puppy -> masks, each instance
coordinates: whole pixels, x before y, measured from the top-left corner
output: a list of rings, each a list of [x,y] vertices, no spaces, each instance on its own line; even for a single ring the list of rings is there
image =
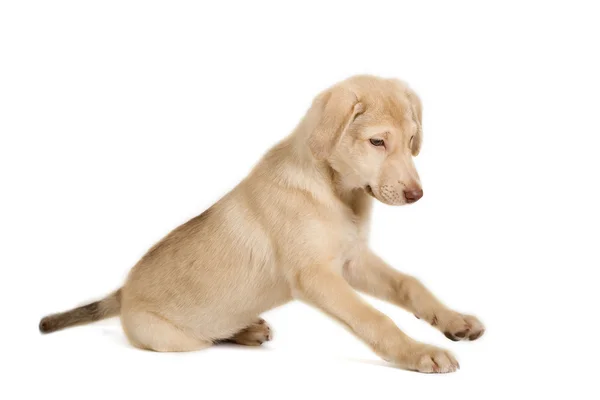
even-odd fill
[[[270,329],[260,314],[295,298],[310,303],[342,323],[383,358],[403,368],[423,372],[454,372],[459,363],[448,351],[415,341],[402,332],[391,319],[364,301],[357,291],[394,303],[440,330],[451,340],[476,340],[485,329],[479,319],[449,309],[433,296],[419,281],[392,268],[368,248],[369,223],[373,198],[390,205],[402,205],[417,202],[424,195],[412,158],[419,153],[422,141],[422,107],[418,96],[401,81],[370,76],[354,76],[320,93],[293,133],[271,149],[241,183],[205,212],[174,230],[147,252],[131,271],[124,285],[104,299],[72,310],[42,318],[39,327],[43,333],[119,315],[127,338],[135,347],[162,352],[198,351],[221,341],[258,346],[272,337]]]

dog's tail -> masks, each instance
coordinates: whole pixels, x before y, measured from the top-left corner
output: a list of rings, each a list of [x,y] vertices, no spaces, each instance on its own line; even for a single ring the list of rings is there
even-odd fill
[[[50,315],[42,318],[39,324],[39,330],[43,333],[51,333],[71,326],[84,324],[116,316],[120,314],[121,304],[121,288],[103,299],[65,312]]]

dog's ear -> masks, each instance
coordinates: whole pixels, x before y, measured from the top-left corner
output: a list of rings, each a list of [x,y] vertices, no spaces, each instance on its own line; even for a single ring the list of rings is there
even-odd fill
[[[333,150],[347,128],[356,116],[364,111],[364,107],[359,101],[356,95],[350,90],[343,87],[337,86],[327,90],[319,95],[314,101],[307,115],[309,134],[308,141],[308,145],[315,158],[319,160],[325,160],[330,156]]]
[[[422,130],[422,104],[419,97],[417,95],[411,88],[407,88],[407,95],[409,100],[411,104],[411,111],[415,122],[417,126],[417,131],[411,142],[411,151],[413,156],[417,156],[419,153],[421,148],[423,135]]]

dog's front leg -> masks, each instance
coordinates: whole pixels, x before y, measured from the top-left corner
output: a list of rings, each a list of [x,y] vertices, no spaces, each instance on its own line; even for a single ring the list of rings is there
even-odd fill
[[[454,372],[458,367],[458,362],[450,353],[442,349],[415,341],[402,332],[391,319],[368,304],[356,293],[340,273],[327,266],[319,266],[310,268],[305,268],[295,274],[292,284],[292,288],[296,297],[315,306],[344,324],[357,336],[366,343],[379,355],[383,358],[394,363],[403,368],[423,372]]]
[[[476,317],[459,313],[450,309],[444,305],[419,281],[415,278],[397,271],[372,252],[367,249],[358,260],[345,266],[343,270],[343,275],[352,287],[360,291],[378,298],[395,304],[411,312],[418,318],[425,320],[445,334],[450,339],[455,341],[462,340],[477,340],[484,332],[484,326]]]

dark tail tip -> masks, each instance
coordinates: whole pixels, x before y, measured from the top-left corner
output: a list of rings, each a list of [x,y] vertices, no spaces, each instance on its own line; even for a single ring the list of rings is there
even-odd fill
[[[44,317],[46,318],[42,318],[39,324],[39,331],[44,334],[49,333],[50,333],[56,330],[51,321],[49,317]]]

